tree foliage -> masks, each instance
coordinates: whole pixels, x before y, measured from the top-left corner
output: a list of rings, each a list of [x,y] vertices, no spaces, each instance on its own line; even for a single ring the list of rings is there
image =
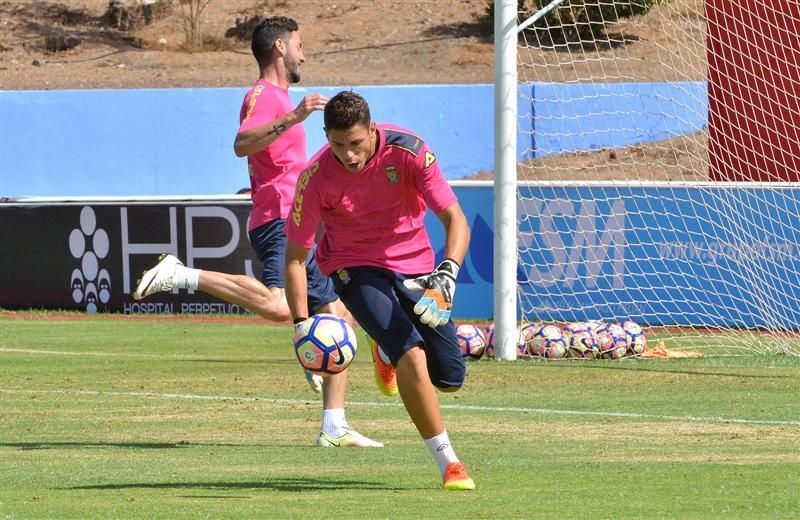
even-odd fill
[[[535,23],[531,28],[537,32],[548,34],[551,41],[571,42],[590,41],[604,38],[606,29],[615,24],[622,18],[644,14],[657,4],[665,3],[670,0],[565,0]],[[548,5],[551,0],[517,0],[518,20],[522,23]],[[494,1],[489,5],[487,14],[493,19],[494,13]]]

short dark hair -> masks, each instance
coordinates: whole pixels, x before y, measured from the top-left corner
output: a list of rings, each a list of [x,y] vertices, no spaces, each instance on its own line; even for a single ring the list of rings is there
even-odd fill
[[[296,21],[292,18],[281,16],[274,16],[264,20],[256,26],[252,34],[251,47],[252,52],[259,66],[262,70],[269,64],[271,52],[276,40],[287,37],[287,35],[293,32],[298,31],[299,27]]]
[[[369,128],[371,121],[371,116],[368,104],[362,96],[352,91],[342,91],[337,94],[327,102],[324,111],[324,125],[326,130],[347,130],[359,124]]]

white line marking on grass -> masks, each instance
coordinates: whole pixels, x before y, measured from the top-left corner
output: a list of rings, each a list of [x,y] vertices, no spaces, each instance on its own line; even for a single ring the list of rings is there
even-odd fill
[[[125,355],[118,353],[87,352],[54,351],[31,349],[3,348],[0,348],[0,352],[26,353],[31,354],[58,355],[83,356],[114,356]]]
[[[524,413],[535,414],[610,417],[678,421],[724,423],[764,425],[800,426],[800,420],[765,420],[702,416],[677,416],[640,413],[566,410],[539,408],[441,404],[442,409],[461,411],[488,411],[506,413]],[[137,397],[196,400],[262,402],[273,404],[292,405],[302,404],[315,405],[320,402],[316,400],[290,399],[241,396],[223,396],[188,394],[172,393],[71,390],[22,390],[0,389],[0,393],[34,394],[33,393],[75,395],[126,397]],[[347,405],[354,406],[393,408],[403,408],[400,402],[375,402],[349,401]]]
[[[203,353],[179,354],[159,354],[137,353],[111,352],[86,352],[64,351],[57,351],[33,349],[7,348],[0,348],[0,352],[47,355],[82,356],[115,357],[127,358],[162,359],[191,360],[196,359],[213,361],[222,359],[227,360],[231,357],[207,355]],[[245,362],[257,360],[264,360],[264,356],[236,356],[237,361]]]

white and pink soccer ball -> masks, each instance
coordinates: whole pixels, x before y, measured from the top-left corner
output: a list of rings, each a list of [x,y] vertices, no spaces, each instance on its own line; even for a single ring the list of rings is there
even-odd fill
[[[486,347],[484,353],[485,357],[495,357],[494,327],[494,323],[490,323],[484,330],[484,334],[486,341]],[[526,328],[528,325],[517,328],[517,335],[516,348],[518,357],[528,357],[529,355],[526,349],[526,340],[528,332]]]
[[[461,350],[463,358],[468,361],[474,361],[480,359],[484,354],[487,344],[485,336],[482,330],[476,326],[471,324],[461,324],[456,328],[456,333]]]
[[[632,320],[625,320],[620,324],[626,335],[627,345],[627,354],[633,356],[640,356],[647,348],[647,340],[645,332],[639,324]]]
[[[565,357],[567,353],[567,343],[562,331],[561,327],[553,324],[544,324],[533,330],[530,338],[527,342],[527,348],[529,353],[533,356],[554,359],[561,359]]]
[[[628,340],[627,336],[623,328],[618,323],[604,323],[593,330],[596,337],[599,350],[599,357],[617,359],[626,356]]]
[[[535,335],[541,326],[540,324],[534,323],[527,323],[518,328],[517,341],[517,357],[530,357],[533,355],[530,350],[529,346]]]
[[[494,358],[494,323],[489,323],[484,330],[484,334],[486,342],[486,345],[484,353],[485,357]]]
[[[295,353],[300,364],[306,369],[324,376],[335,374],[343,371],[350,365],[356,353],[357,345],[356,335],[350,325],[341,317],[331,314],[322,313],[312,316],[303,322],[296,328],[293,341]]]
[[[567,346],[567,356],[572,358],[587,359],[593,359],[599,355],[599,348],[597,338],[594,332],[594,327],[587,322],[575,322],[566,324],[563,328],[563,331]]]

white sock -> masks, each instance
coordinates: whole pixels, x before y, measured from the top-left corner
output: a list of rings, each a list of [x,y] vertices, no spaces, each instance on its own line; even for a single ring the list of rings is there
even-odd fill
[[[442,433],[434,437],[424,440],[427,447],[435,459],[439,467],[442,476],[450,463],[459,461],[451,445],[447,431],[446,430]]]
[[[197,290],[198,288],[200,272],[202,270],[187,267],[179,264],[175,269],[175,272],[173,276],[174,286],[183,289],[188,289]]]
[[[345,417],[345,410],[342,408],[337,408],[335,409],[323,409],[322,424],[322,431],[335,438],[340,437],[345,434],[348,427]]]
[[[391,361],[387,354],[383,351],[379,344],[377,350],[379,356],[383,362],[383,363],[387,364],[391,364]]]

